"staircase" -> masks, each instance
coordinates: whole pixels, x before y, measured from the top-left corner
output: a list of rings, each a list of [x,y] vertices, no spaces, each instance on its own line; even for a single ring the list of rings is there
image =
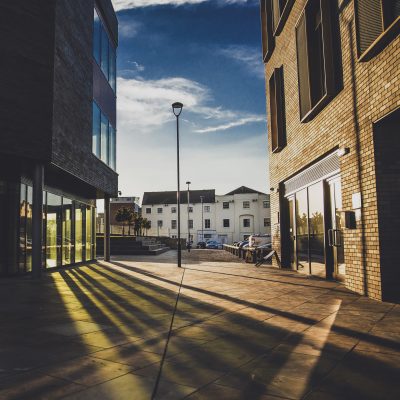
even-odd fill
[[[170,248],[163,244],[152,238],[138,237],[111,236],[110,241],[111,251],[111,255],[158,255],[168,251]],[[104,254],[104,240],[103,236],[97,236],[96,245],[97,243],[97,248],[96,253],[100,256]]]

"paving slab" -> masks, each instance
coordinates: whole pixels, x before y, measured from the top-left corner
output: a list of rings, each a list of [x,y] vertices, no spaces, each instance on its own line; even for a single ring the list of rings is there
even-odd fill
[[[377,302],[354,294],[337,282],[309,278],[303,275],[266,266],[256,268],[223,251],[194,250],[184,253],[182,270],[176,267],[176,252],[170,251],[158,256],[119,256],[108,263],[102,262],[51,271],[38,280],[27,278],[0,280],[0,399],[151,399],[154,388],[157,399],[263,400],[290,399],[400,399],[398,376],[400,368],[400,305]],[[178,291],[181,295],[175,310]]]

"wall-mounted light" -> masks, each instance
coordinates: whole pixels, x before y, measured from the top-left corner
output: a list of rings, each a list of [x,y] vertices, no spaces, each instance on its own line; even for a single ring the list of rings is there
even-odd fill
[[[350,152],[350,148],[348,147],[342,147],[344,148],[340,148],[337,150],[337,154],[340,158],[341,157],[348,154]]]
[[[270,192],[274,192],[275,188],[274,190],[274,187],[271,187],[270,190]]]

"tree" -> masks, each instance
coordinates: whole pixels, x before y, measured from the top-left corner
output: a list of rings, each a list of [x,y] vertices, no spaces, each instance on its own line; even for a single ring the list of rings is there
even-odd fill
[[[143,218],[142,223],[142,227],[145,232],[146,237],[148,233],[148,229],[152,228],[151,227],[151,223],[147,218]]]
[[[134,225],[135,235],[137,236],[141,236],[142,226],[143,217],[140,215],[136,213],[134,213]]]
[[[128,224],[129,228],[129,230],[128,234],[130,234],[130,224],[131,226],[133,216],[132,215],[133,213],[131,209],[126,207],[120,207],[122,208],[118,209],[115,215],[115,220],[120,223],[122,223],[123,230],[122,233],[124,237],[125,235],[125,224]]]

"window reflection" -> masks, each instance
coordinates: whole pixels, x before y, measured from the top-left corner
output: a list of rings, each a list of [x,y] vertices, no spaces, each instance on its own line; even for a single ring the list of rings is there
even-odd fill
[[[308,218],[307,195],[307,189],[304,189],[296,193],[296,215],[297,247],[297,251],[298,269],[302,272],[309,273],[308,241]]]
[[[94,14],[93,35],[93,55],[98,64],[100,64],[100,60],[101,36],[101,23],[96,9],[94,9]]]
[[[47,196],[46,229],[46,268],[53,268],[61,264],[61,231],[62,209],[62,205],[61,196],[56,195],[48,192]]]
[[[93,233],[92,226],[92,209],[89,205],[86,208],[86,260],[90,260],[93,258],[92,255],[92,237]]]
[[[82,262],[83,260],[83,227],[84,209],[85,209],[83,205],[79,203],[76,203],[75,212],[75,262]]]
[[[323,188],[322,181],[313,185],[308,188],[309,192],[309,210],[310,248],[311,274],[323,277],[326,277],[325,261],[324,238],[324,207]]]
[[[103,114],[101,116],[101,160],[107,164],[108,164],[109,160],[108,143],[108,121],[107,117]]]
[[[62,233],[62,239],[63,243],[62,250],[62,265],[70,265],[73,261],[72,257],[73,255],[72,229],[72,200],[64,197],[63,200],[63,210]]]

